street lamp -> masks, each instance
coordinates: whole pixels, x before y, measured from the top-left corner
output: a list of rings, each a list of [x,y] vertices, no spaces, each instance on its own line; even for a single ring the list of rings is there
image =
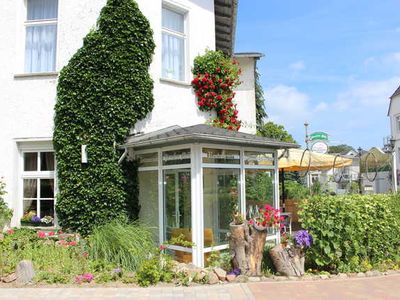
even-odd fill
[[[309,124],[307,121],[304,123],[305,131],[305,137],[306,149],[309,149],[309,141],[308,128]]]

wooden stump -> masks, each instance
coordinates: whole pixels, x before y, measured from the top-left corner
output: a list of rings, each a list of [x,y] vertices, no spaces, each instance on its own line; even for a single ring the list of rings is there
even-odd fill
[[[262,275],[261,270],[261,266],[263,257],[263,253],[267,235],[266,229],[259,230],[253,227],[250,227],[246,224],[236,225],[230,224],[230,248],[232,259],[233,267],[241,270],[241,274],[249,276],[258,276]]]
[[[282,245],[278,245],[273,248],[269,252],[272,260],[277,271],[281,274],[287,276],[300,276],[304,275],[304,259],[305,261],[304,255],[300,249],[296,247],[290,246],[292,247],[282,247]]]

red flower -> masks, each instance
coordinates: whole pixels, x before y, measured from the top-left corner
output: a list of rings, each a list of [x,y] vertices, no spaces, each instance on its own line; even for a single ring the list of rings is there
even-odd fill
[[[70,246],[76,246],[77,244],[77,242],[76,241],[72,241],[67,244]]]
[[[54,236],[55,234],[56,233],[52,231],[48,233],[48,236]]]
[[[219,95],[215,98],[217,98],[217,100],[222,100],[223,99],[221,95]]]
[[[167,246],[166,246],[162,244],[162,245],[159,246],[160,251],[164,251],[163,250],[167,249]]]
[[[249,225],[253,225],[254,224],[254,220],[252,219],[251,218],[248,222]]]
[[[12,229],[8,229],[7,232],[7,234],[11,235],[14,234],[14,230]]]
[[[41,231],[40,230],[37,234],[38,237],[41,238],[45,238],[47,235],[45,232]]]

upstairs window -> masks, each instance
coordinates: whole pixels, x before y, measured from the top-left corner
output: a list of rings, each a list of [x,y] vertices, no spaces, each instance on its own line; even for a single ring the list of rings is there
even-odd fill
[[[27,18],[25,22],[26,31],[25,44],[25,73],[50,72],[55,71],[56,59],[57,26],[58,10],[58,0],[27,0]]]
[[[181,81],[185,81],[185,42],[186,38],[185,33],[185,15],[180,12],[172,10],[169,8],[163,7],[162,12],[162,77],[164,78],[177,80]]]
[[[397,132],[400,132],[400,115],[396,116],[396,126]]]

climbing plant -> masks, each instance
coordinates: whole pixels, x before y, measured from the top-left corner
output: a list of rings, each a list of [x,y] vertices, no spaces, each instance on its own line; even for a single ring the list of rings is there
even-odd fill
[[[54,145],[56,153],[59,190],[56,209],[60,225],[87,234],[98,224],[102,224],[126,211],[127,206],[126,181],[118,161],[120,153],[116,148],[116,144],[123,143],[130,129],[136,121],[143,118],[152,110],[154,103],[152,92],[153,83],[148,72],[155,46],[149,22],[139,9],[137,3],[132,0],[108,0],[101,11],[96,27],[84,39],[83,45],[61,71],[57,89],[57,100],[55,111]],[[81,145],[87,145],[88,164],[81,164]]]
[[[237,62],[231,58],[226,56],[220,51],[215,51],[207,50],[205,54],[196,57],[194,61],[194,66],[192,70],[194,77],[192,81],[192,86],[195,92],[198,106],[201,111],[216,111],[216,117],[210,120],[211,125],[224,128],[231,130],[240,130],[241,122],[238,118],[238,111],[233,100],[235,96],[234,88],[240,84],[239,76],[240,74],[240,68]]]
[[[255,69],[255,91],[256,111],[256,125],[257,131],[258,131],[262,130],[264,123],[264,121],[267,117],[268,116],[265,110],[265,102],[264,93],[260,80],[260,76],[257,66]]]

